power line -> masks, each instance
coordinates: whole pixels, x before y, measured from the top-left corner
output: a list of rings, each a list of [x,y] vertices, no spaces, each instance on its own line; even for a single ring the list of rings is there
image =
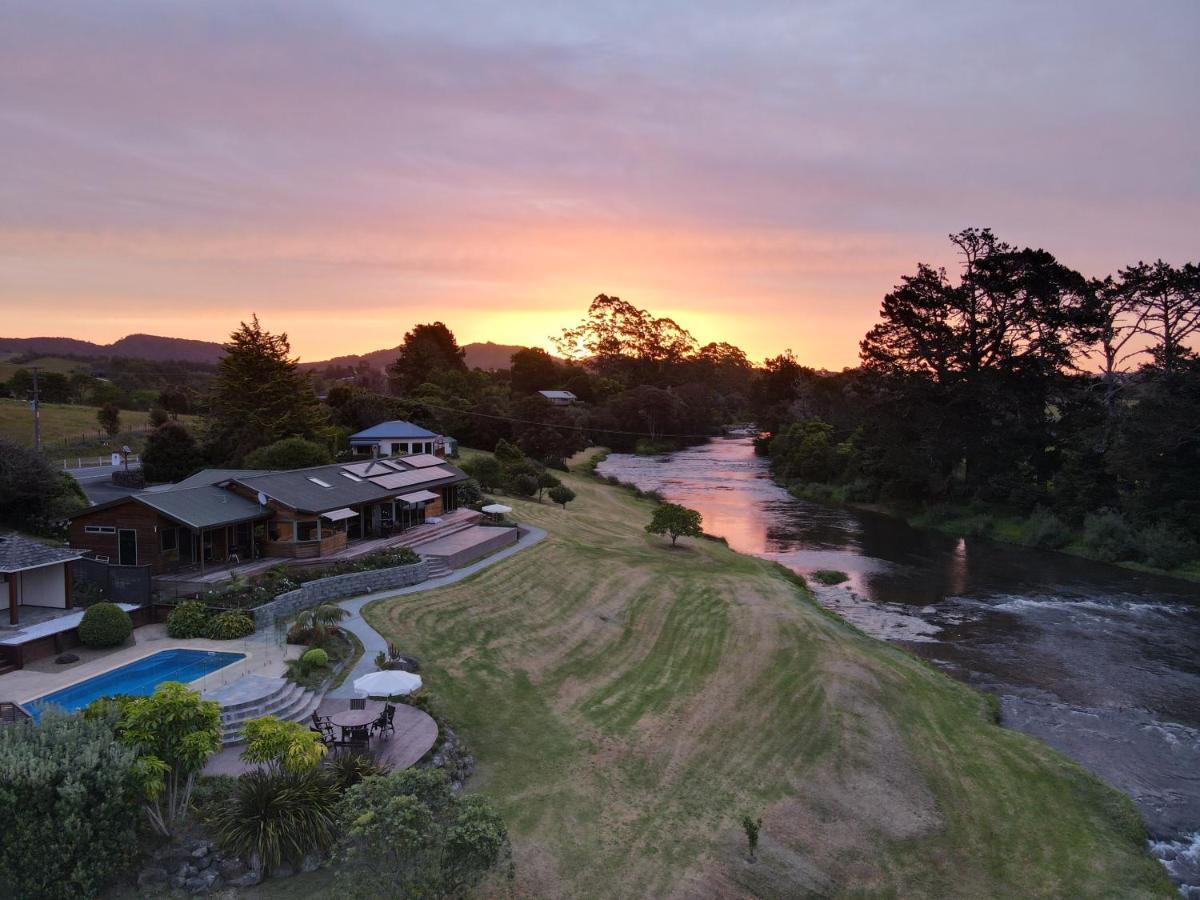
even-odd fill
[[[543,422],[515,417],[484,413],[472,410],[466,410],[430,403],[423,400],[413,400],[412,402],[431,409],[501,421],[533,425],[550,428],[559,428],[574,431],[654,438],[685,438],[708,439],[715,435],[709,434],[656,433],[633,431],[560,423]]]

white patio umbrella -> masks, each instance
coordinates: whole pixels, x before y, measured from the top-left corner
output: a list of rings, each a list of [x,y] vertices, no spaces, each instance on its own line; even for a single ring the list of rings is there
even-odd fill
[[[486,506],[482,507],[481,512],[494,515],[505,515],[512,512],[512,508],[501,504],[491,504]]]
[[[354,690],[361,695],[381,697],[403,696],[413,693],[422,686],[422,680],[419,675],[399,670],[386,670],[367,674],[354,680]]]

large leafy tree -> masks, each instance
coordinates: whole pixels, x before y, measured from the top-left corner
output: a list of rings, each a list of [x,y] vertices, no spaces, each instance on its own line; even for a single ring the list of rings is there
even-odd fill
[[[203,467],[202,455],[190,430],[179,421],[168,421],[160,426],[148,436],[142,455],[142,468],[147,481],[152,483],[180,481]]]
[[[312,439],[324,424],[326,416],[318,402],[307,374],[300,371],[297,360],[291,356],[290,344],[286,333],[276,335],[265,331],[255,315],[249,323],[242,322],[225,346],[209,401],[209,411],[206,421],[210,454],[217,462],[237,465],[247,453],[286,437],[297,436]]]
[[[426,382],[435,382],[451,373],[466,373],[465,352],[458,344],[453,332],[441,321],[430,324],[419,324],[406,334],[396,361],[387,369],[393,392],[402,394],[412,391]]]
[[[577,327],[565,329],[555,341],[558,350],[567,358],[589,361],[603,376],[620,379],[627,384],[644,383],[659,376],[672,365],[681,363],[693,353],[696,343],[691,334],[670,318],[656,316],[617,297],[600,294],[591,303],[586,317]]]
[[[1166,377],[1171,377],[1196,355],[1190,344],[1200,332],[1200,266],[1193,263],[1174,268],[1160,259],[1152,264],[1142,262],[1121,271],[1120,291],[1125,303],[1137,314],[1133,329],[1151,340],[1150,351],[1155,365]]]
[[[510,369],[511,386],[514,393],[529,394],[537,391],[557,388],[562,372],[561,364],[542,348],[524,348],[512,354]]]
[[[942,270],[923,264],[883,299],[880,321],[861,342],[861,356],[866,372],[887,382],[879,395],[889,402],[878,407],[876,425],[897,424],[896,415],[910,420],[917,404],[933,404],[928,417],[939,438],[935,459],[912,460],[914,466],[935,465],[943,477],[957,468],[969,490],[977,490],[1016,460],[1036,474],[1046,465],[1045,448],[1052,444],[1050,409],[1054,393],[1074,367],[1075,354],[1099,337],[1104,321],[1093,290],[1082,276],[1057,261],[1047,250],[1019,249],[998,240],[989,230],[969,229],[949,237],[963,257],[962,275],[956,283]]]
[[[45,456],[31,449],[0,439],[0,525],[36,533],[52,534],[63,519],[89,504],[76,480],[56,469]]]
[[[137,751],[138,762],[145,779],[146,791],[145,811],[154,830],[164,836],[170,836],[189,808],[194,781],[210,756],[220,748],[221,731],[220,706],[214,701],[203,700],[200,694],[177,682],[163,682],[149,697],[135,697],[121,702],[117,733],[123,742]]]

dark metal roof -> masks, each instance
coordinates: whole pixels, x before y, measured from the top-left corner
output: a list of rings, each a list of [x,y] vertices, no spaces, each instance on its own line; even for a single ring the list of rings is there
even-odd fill
[[[158,511],[168,517],[195,529],[215,527],[267,517],[268,511],[255,502],[223,488],[211,484],[198,487],[158,492],[147,492],[136,495],[132,498]]]
[[[265,470],[245,469],[207,468],[173,484],[158,489],[161,490],[175,490],[200,486],[217,484],[232,480],[238,477],[248,476],[261,473]]]
[[[82,557],[81,553],[65,548],[50,546],[14,533],[0,535],[0,572],[8,573],[43,567],[71,561]]]
[[[278,503],[301,512],[319,513],[350,506],[390,499],[398,493],[398,487],[387,487],[369,480],[377,476],[371,474],[357,481],[346,478],[341,473],[351,466],[335,464],[296,470],[266,473],[233,479],[238,483],[255,492],[261,492]],[[427,470],[425,478],[412,480],[403,486],[406,490],[437,487],[466,480],[466,474],[456,467],[443,463],[433,471]],[[390,467],[380,469],[379,476],[387,477],[386,473],[398,474]],[[402,456],[388,462],[404,462]],[[326,487],[312,480],[314,478],[330,486]]]

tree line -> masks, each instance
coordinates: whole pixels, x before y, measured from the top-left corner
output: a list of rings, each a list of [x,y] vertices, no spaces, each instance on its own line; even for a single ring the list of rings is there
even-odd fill
[[[1016,248],[984,229],[969,229],[949,237],[962,259],[959,274],[921,263],[882,299],[879,322],[862,338],[859,368],[835,374],[813,372],[786,358],[769,362],[766,376],[777,381],[775,415],[763,423],[772,436],[762,443],[782,481],[796,485],[836,485],[833,497],[913,508],[940,504],[966,512],[982,531],[997,517],[1023,519],[1022,536],[1030,543],[1054,547],[1081,540],[1096,556],[1174,568],[1195,557],[1200,523],[1200,364],[1192,345],[1200,329],[1200,266],[1139,262],[1103,278],[1086,278],[1042,249]]]

